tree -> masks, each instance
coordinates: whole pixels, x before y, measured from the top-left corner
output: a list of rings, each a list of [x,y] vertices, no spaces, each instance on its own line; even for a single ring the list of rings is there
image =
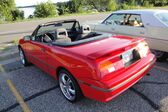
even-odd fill
[[[109,0],[107,6],[107,11],[113,11],[117,10],[118,6],[117,5],[116,0]]]
[[[43,3],[38,4],[35,8],[34,15],[35,17],[39,17],[43,18],[48,17],[56,16],[58,12],[57,11],[56,7],[51,1],[47,1],[49,2]]]
[[[58,10],[58,14],[61,15],[68,13],[69,13],[69,1],[67,2],[58,2],[57,5],[58,9],[56,10]]]
[[[85,0],[85,2],[89,5],[93,6],[93,8],[99,11],[107,11],[116,10],[118,6],[117,5],[116,0]]]
[[[13,21],[21,19],[24,19],[24,11],[20,11],[19,9],[16,9],[11,11],[13,19]]]
[[[11,12],[12,14],[12,10],[16,9],[15,3],[14,0],[0,0],[0,12],[1,18],[3,18],[7,21],[11,21],[12,19],[13,18]]]
[[[79,12],[79,8],[80,10],[83,5],[84,0],[70,0],[68,4],[69,4],[69,10],[72,14],[74,12],[75,13]]]

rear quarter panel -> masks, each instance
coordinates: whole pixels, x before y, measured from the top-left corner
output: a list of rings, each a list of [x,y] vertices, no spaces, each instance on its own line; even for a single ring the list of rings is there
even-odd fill
[[[57,72],[58,72],[59,68],[65,68],[67,70],[77,79],[87,78],[92,79],[97,79],[98,76],[97,75],[95,67],[96,66],[94,62],[95,61],[90,60],[87,58],[78,54],[76,54],[64,49],[65,48],[56,47],[57,46],[53,47],[50,47],[50,49],[47,53],[48,57],[48,64],[54,68],[49,68],[50,72],[52,76],[56,76]]]
[[[168,52],[168,28],[164,28],[151,26],[149,27],[148,28],[148,34],[146,36],[146,40],[148,43],[151,49],[154,49],[163,51]]]

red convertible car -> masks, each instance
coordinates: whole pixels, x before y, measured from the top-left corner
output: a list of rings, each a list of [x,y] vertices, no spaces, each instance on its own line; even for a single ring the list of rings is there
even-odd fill
[[[105,102],[109,101],[118,95],[126,90],[133,85],[138,81],[146,74],[147,74],[154,64],[155,62],[155,57],[150,51],[147,44],[143,38],[132,38],[124,36],[117,36],[110,34],[91,32],[90,27],[86,25],[81,26],[77,20],[64,20],[60,21],[54,21],[39,25],[34,31],[31,36],[26,36],[20,39],[18,49],[19,47],[21,62],[26,66],[30,63],[32,63],[40,68],[49,74],[59,82],[60,89],[64,96],[68,101],[73,102],[80,100],[83,96],[100,101]]]

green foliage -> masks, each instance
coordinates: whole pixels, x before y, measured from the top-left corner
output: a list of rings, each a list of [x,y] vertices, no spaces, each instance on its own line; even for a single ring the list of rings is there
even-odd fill
[[[137,5],[136,4],[136,1],[134,0],[129,0],[128,3],[128,5],[133,6]]]
[[[115,0],[85,0],[85,1],[87,4],[92,6],[92,7],[100,12],[103,11],[107,11],[116,10],[118,6],[117,5]]]
[[[153,7],[153,4],[149,4],[151,3],[148,1],[144,1],[143,4],[143,6],[149,8],[149,7]]]
[[[43,3],[38,4],[35,8],[34,15],[36,17],[43,18],[48,17],[52,17],[57,15],[57,11],[56,7],[52,2],[48,1],[49,2]]]
[[[76,13],[81,11],[81,8],[83,5],[84,0],[70,0],[68,3],[69,8],[69,12],[72,13]]]
[[[126,4],[128,3],[123,3],[121,6],[121,9],[128,10],[126,9],[130,9],[130,6]]]
[[[14,9],[16,10],[12,10],[12,13],[13,21],[19,20],[23,20],[24,18],[24,12],[19,10],[20,9]]]
[[[118,4],[117,6],[116,0],[109,0],[107,6],[106,10],[109,11],[114,11],[118,9]]]
[[[57,6],[58,8],[57,7],[58,13],[59,15],[63,15],[69,13],[69,2],[59,2],[58,4],[57,2]]]
[[[13,11],[16,7],[15,6],[14,0],[0,0],[0,19],[2,20],[11,21],[12,19],[12,13],[11,15],[12,9]]]

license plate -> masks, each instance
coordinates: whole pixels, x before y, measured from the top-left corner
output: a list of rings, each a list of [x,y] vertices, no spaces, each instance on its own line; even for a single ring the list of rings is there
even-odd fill
[[[131,49],[130,51],[128,51],[122,54],[122,58],[124,62],[124,63],[128,63],[129,62],[133,59],[133,54]]]

